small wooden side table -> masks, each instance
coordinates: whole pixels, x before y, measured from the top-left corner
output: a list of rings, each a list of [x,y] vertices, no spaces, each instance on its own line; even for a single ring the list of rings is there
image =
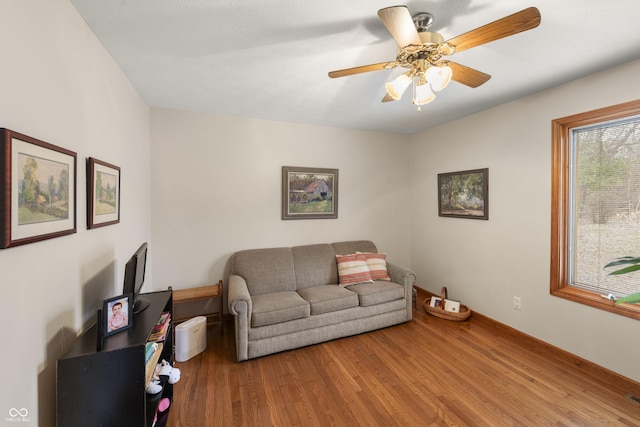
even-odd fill
[[[219,313],[201,314],[207,317],[207,325],[214,324],[220,324],[220,334],[223,335],[223,282],[221,279],[217,284],[193,288],[174,290],[173,293],[173,305],[209,299],[218,298],[219,302]],[[184,318],[175,318],[174,323],[178,323],[189,319],[190,317]]]

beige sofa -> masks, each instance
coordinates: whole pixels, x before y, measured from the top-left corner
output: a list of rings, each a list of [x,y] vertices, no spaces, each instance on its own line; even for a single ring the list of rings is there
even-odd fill
[[[416,276],[411,271],[386,261],[386,267],[390,280],[379,280],[345,286],[339,284],[340,279],[345,279],[345,265],[341,259],[339,276],[337,256],[359,253],[377,253],[377,248],[372,241],[347,241],[328,244],[318,244],[284,248],[270,248],[245,250],[234,253],[229,261],[228,300],[229,311],[235,316],[236,349],[238,361],[245,360],[406,322],[412,320],[412,287]]]

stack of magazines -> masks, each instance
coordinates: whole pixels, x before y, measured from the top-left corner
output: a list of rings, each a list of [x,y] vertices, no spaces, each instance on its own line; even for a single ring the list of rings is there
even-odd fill
[[[151,334],[148,340],[150,342],[160,342],[165,340],[167,332],[169,328],[170,322],[170,318],[171,316],[169,312],[164,312],[160,317]]]

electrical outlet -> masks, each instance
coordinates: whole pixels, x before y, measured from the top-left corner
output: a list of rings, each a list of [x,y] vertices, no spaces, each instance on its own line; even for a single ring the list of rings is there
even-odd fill
[[[513,308],[519,310],[523,309],[522,308],[522,302],[520,297],[513,296]]]

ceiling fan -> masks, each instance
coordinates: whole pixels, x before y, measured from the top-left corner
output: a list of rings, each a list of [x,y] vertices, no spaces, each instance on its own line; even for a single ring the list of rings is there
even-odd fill
[[[452,80],[473,88],[480,86],[490,79],[490,75],[474,69],[448,60],[444,58],[458,52],[535,28],[540,24],[541,18],[539,10],[534,7],[530,7],[445,41],[439,33],[426,31],[433,21],[432,15],[423,12],[411,16],[406,6],[393,6],[378,10],[378,15],[398,45],[398,52],[395,60],[328,72],[329,77],[334,78],[398,67],[405,68],[409,70],[385,85],[386,93],[381,102],[395,101],[400,98],[409,85],[413,86],[413,104],[417,105],[420,112],[420,106],[435,100],[434,91],[441,91]]]

